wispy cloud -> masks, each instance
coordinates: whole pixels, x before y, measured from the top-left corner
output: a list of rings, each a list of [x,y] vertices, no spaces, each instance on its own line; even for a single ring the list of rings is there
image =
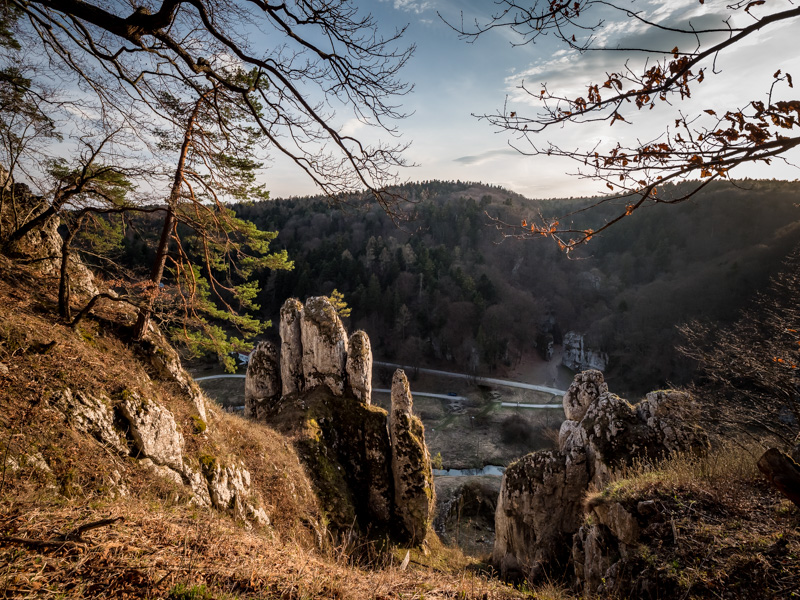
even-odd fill
[[[454,159],[454,161],[463,165],[480,165],[505,156],[519,156],[519,152],[511,148],[504,148],[491,150],[475,155],[465,156]]]
[[[344,123],[340,130],[340,134],[346,136],[351,136],[355,134],[360,130],[367,126],[364,122],[356,118],[352,118]]]
[[[431,8],[433,4],[427,0],[391,0],[395,9],[407,12],[412,12],[416,14],[419,14]],[[381,0],[384,1],[388,0]]]

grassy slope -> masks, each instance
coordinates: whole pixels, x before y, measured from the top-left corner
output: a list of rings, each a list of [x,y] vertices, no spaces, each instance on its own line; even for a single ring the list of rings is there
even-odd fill
[[[207,433],[196,432],[190,404],[171,383],[153,380],[125,339],[125,313],[116,305],[104,308],[77,333],[54,322],[53,298],[44,282],[0,258],[0,362],[9,372],[0,369],[0,537],[0,597],[185,598],[564,598],[568,595],[551,587],[530,593],[514,590],[476,574],[478,566],[434,540],[424,552],[413,552],[408,571],[397,566],[406,552],[399,549],[388,552],[336,544],[321,533],[316,497],[288,440],[274,431],[212,409]],[[646,535],[633,563],[639,572],[655,574],[664,586],[687,598],[788,597],[800,584],[800,512],[762,482],[752,468],[752,456],[725,452],[701,463],[676,458],[655,470],[643,468],[600,492],[590,502],[656,500],[664,519]],[[93,439],[66,426],[63,416],[47,403],[52,392],[65,387],[104,392],[111,398],[127,389],[160,399],[175,415],[185,436],[190,462],[209,452],[222,461],[238,455],[253,475],[255,490],[273,522],[270,528],[251,531],[222,513],[189,505],[184,489],[144,472],[133,458],[116,456]],[[57,537],[78,525],[112,517],[125,517],[123,521],[85,533],[87,543],[59,542]]]
[[[76,333],[54,321],[54,300],[46,282],[0,258],[0,363],[9,370],[0,369],[0,457],[3,461],[0,492],[0,597],[187,598],[511,598],[525,595],[479,575],[461,555],[433,541],[425,551],[413,553],[411,567],[404,571],[395,566],[397,551],[380,553],[338,545],[325,536],[316,498],[289,440],[276,432],[211,407],[207,432],[196,430],[191,404],[174,384],[153,379],[125,338],[131,317],[116,304],[104,307]],[[271,518],[271,527],[253,531],[224,514],[189,503],[185,489],[144,471],[134,458],[118,456],[97,441],[68,427],[62,414],[48,403],[51,394],[62,388],[105,394],[113,400],[127,389],[158,400],[173,412],[186,441],[185,454],[195,466],[201,456],[210,454],[221,461],[241,459],[253,477],[253,490]],[[59,541],[59,536],[81,524],[122,516],[124,520],[85,533],[85,543]],[[353,555],[362,557],[362,566],[353,566]]]
[[[655,582],[661,598],[800,598],[800,510],[769,486],[754,465],[763,451],[761,446],[725,443],[703,458],[686,455],[674,455],[655,467],[638,466],[604,489],[588,496],[587,507],[618,502],[632,514],[636,514],[640,502],[652,502],[654,514],[641,534],[638,545],[628,561],[625,576],[629,580]],[[587,522],[593,518],[590,509]]]

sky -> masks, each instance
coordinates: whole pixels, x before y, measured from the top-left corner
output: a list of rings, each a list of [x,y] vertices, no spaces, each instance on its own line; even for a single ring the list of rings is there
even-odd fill
[[[485,21],[497,7],[489,0],[371,0],[360,5],[374,15],[381,29],[390,35],[397,27],[409,26],[404,39],[417,50],[400,76],[414,85],[414,91],[401,99],[403,110],[411,115],[396,124],[403,141],[412,143],[404,157],[415,166],[402,169],[398,174],[401,181],[442,180],[478,181],[498,185],[531,198],[547,198],[589,195],[604,191],[603,184],[575,177],[576,165],[563,159],[523,156],[511,147],[515,139],[473,116],[498,112],[507,102],[507,110],[530,116],[536,108],[518,88],[522,82],[537,87],[545,81],[550,89],[585,94],[587,83],[604,81],[606,72],[620,70],[627,57],[616,52],[573,53],[551,36],[540,38],[535,45],[513,46],[520,40],[507,30],[494,30],[470,44],[460,38],[440,17],[459,23],[463,10],[464,22]],[[678,109],[697,112],[714,107],[717,111],[743,107],[752,99],[765,99],[775,70],[795,74],[800,88],[800,46],[797,42],[798,20],[767,28],[716,58],[716,73],[693,90],[693,99],[671,109],[628,113],[630,123],[580,125],[546,132],[541,138],[569,148],[620,139],[654,138],[675,116]],[[627,3],[663,23],[722,26],[729,1],[672,0],[665,2],[638,1]],[[685,37],[657,36],[644,31],[617,13],[604,15],[607,19],[599,33],[609,46],[649,45],[670,48],[676,45],[691,49],[693,42]],[[317,194],[314,184],[281,157],[272,154],[271,166],[263,176],[273,198]],[[771,166],[759,165],[735,170],[734,177],[800,179],[799,168],[774,162]],[[369,128],[343,116],[340,126],[369,140],[373,134]],[[793,8],[788,0],[771,0],[761,9],[766,13]],[[745,23],[748,16],[740,11],[733,24]],[[777,92],[790,99],[793,91],[784,87]],[[794,164],[800,164],[800,152],[788,156]]]

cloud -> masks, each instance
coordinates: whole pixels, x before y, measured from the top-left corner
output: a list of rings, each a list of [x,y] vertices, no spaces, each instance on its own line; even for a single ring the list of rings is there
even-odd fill
[[[491,150],[475,155],[459,157],[453,160],[463,165],[481,165],[501,157],[508,156],[519,156],[519,151],[509,148]]]
[[[673,47],[689,50],[695,50],[698,38],[693,34],[654,29],[632,19],[625,19],[620,21],[608,21],[595,37],[595,47],[610,47],[610,51],[599,50],[582,53],[572,50],[559,49],[546,59],[533,62],[529,66],[506,77],[505,81],[510,100],[538,106],[539,83],[546,83],[551,91],[569,97],[585,94],[588,83],[603,83],[606,73],[628,69],[640,70],[648,58],[664,56],[660,54],[618,52],[613,50],[619,48],[656,50],[669,53]],[[722,28],[724,14],[708,12],[698,15],[692,14],[690,19],[685,12],[677,16],[673,10],[670,14],[661,14],[657,20],[666,26],[676,29],[694,30]],[[726,35],[722,32],[702,34],[701,40],[705,48]],[[518,87],[524,82],[533,93],[533,97]]]
[[[395,9],[407,12],[412,12],[416,14],[419,14],[431,8],[432,3],[426,0],[392,0]]]
[[[358,131],[367,126],[364,122],[356,118],[352,118],[344,123],[340,130],[340,134],[346,136],[352,136]]]

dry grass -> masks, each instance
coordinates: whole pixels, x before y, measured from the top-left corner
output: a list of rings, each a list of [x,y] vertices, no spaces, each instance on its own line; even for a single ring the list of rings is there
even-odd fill
[[[759,444],[740,445],[727,442],[704,456],[676,454],[653,466],[638,463],[602,490],[591,493],[587,499],[587,507],[618,501],[631,515],[639,514],[639,502],[649,502],[651,512],[634,555],[629,557],[628,567],[632,579],[644,577],[657,582],[664,597],[691,598],[790,598],[800,587],[800,510],[774,490],[759,474],[755,464],[763,449]]]
[[[668,489],[701,488],[707,492],[720,494],[720,501],[743,486],[747,487],[762,479],[756,465],[758,459],[766,449],[765,445],[752,442],[748,443],[723,442],[706,454],[699,454],[688,452],[675,452],[662,460],[654,463],[644,460],[634,460],[633,465],[617,472],[612,481],[604,489],[591,491],[587,498],[589,504],[599,497],[621,500],[632,497],[637,497],[650,490],[657,488]]]
[[[476,564],[457,550],[443,547],[434,536],[428,546],[413,551],[408,569],[398,568],[406,550],[372,545],[364,552],[365,542],[326,540],[316,497],[289,439],[272,430],[211,407],[206,431],[197,427],[195,410],[176,384],[158,380],[126,339],[131,316],[117,304],[102,307],[75,332],[57,322],[52,292],[25,271],[0,257],[0,362],[9,369],[0,375],[0,537],[0,598],[263,598],[267,599],[334,598],[476,598],[497,599],[531,597],[481,574]],[[48,400],[55,391],[68,388],[115,398],[128,389],[168,406],[185,438],[185,455],[193,465],[205,454],[223,463],[241,461],[251,474],[253,493],[271,516],[271,528],[251,530],[222,513],[190,504],[186,488],[143,471],[134,458],[118,455],[89,436],[74,431]],[[81,524],[122,515],[126,520],[85,533],[86,543],[58,542],[59,536]]]
[[[43,502],[5,500],[0,507],[0,532],[4,536],[37,540],[54,539],[54,532],[66,532],[78,524],[113,516],[125,516],[125,521],[85,534],[89,544],[66,543],[45,548],[0,541],[0,597],[39,598],[164,598],[179,591],[195,590],[200,598],[259,598],[270,599],[331,598],[354,599],[423,598],[496,599],[557,596],[536,596],[510,588],[470,570],[447,565],[432,567],[415,564],[420,557],[415,555],[411,567],[401,571],[398,560],[379,568],[355,567],[344,554],[337,559],[323,556],[291,540],[281,541],[263,532],[248,531],[215,512],[130,499],[93,507]],[[431,548],[429,555],[442,550]]]

